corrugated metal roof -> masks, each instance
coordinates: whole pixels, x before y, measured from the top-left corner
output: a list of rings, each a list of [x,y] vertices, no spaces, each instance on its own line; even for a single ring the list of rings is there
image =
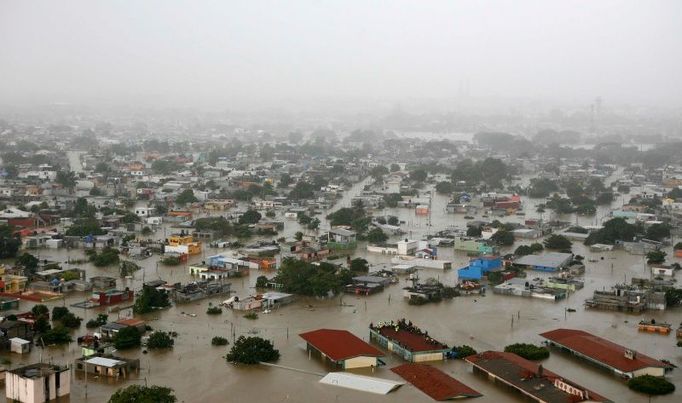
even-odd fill
[[[377,394],[387,394],[405,384],[403,382],[395,381],[371,377],[342,372],[333,372],[328,374],[320,380],[320,383]]]
[[[113,367],[117,365],[124,364],[124,361],[117,360],[103,357],[94,357],[84,362],[88,364],[107,367]]]

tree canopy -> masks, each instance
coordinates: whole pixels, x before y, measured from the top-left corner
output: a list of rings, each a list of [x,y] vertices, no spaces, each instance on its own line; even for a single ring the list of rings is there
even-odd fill
[[[260,337],[248,337],[240,336],[235,342],[226,357],[227,361],[229,362],[245,364],[256,364],[260,362],[273,362],[278,360],[280,356],[279,352],[274,346],[270,340],[267,340]]]
[[[157,386],[130,385],[130,386],[117,390],[110,398],[108,402],[113,403],[173,403],[177,402],[177,398],[174,395],[173,389],[167,387]]]

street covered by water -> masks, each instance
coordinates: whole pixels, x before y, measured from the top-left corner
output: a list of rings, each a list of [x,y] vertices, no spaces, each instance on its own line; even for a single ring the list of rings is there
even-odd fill
[[[349,402],[372,401],[411,402],[431,400],[416,388],[407,385],[386,396],[369,394],[321,384],[317,375],[277,368],[236,366],[225,361],[225,347],[211,347],[212,336],[224,336],[233,341],[234,337],[256,335],[272,340],[282,354],[278,364],[315,373],[327,371],[321,360],[309,360],[299,333],[322,328],[345,329],[369,341],[369,323],[406,318],[427,331],[432,337],[449,345],[470,345],[479,351],[503,349],[506,345],[518,342],[542,343],[539,333],[562,327],[581,329],[623,344],[655,358],[665,358],[677,365],[682,364],[680,350],[675,344],[675,337],[637,332],[639,319],[654,319],[676,325],[682,321],[680,310],[650,311],[641,316],[623,313],[585,310],[582,305],[595,289],[607,289],[618,282],[629,281],[634,276],[649,276],[644,257],[621,251],[593,254],[582,244],[574,242],[573,252],[586,257],[585,287],[560,303],[488,293],[483,297],[463,296],[437,303],[420,306],[408,305],[402,294],[407,278],[377,294],[364,297],[342,295],[328,299],[298,297],[294,303],[253,320],[245,319],[242,313],[224,309],[222,315],[206,315],[209,304],[219,304],[225,297],[210,298],[142,316],[153,329],[178,332],[174,350],[140,355],[138,351],[119,351],[120,356],[141,357],[141,371],[121,384],[99,378],[85,380],[80,374],[72,385],[71,401],[104,401],[118,388],[132,383],[166,385],[172,387],[181,401],[241,401],[278,402],[345,401]],[[542,362],[543,366],[618,402],[640,402],[643,396],[630,391],[622,379],[553,350],[550,358]],[[410,239],[417,239],[451,226],[465,227],[463,215],[445,213],[446,197],[433,192],[432,217],[416,216],[413,209],[387,209],[386,214],[398,215]],[[477,401],[493,402],[521,400],[519,396],[473,374],[469,365],[459,360],[447,360],[432,364],[483,394]],[[163,279],[169,283],[193,281],[185,265],[168,267],[158,263],[160,257],[156,255],[137,262],[144,268],[129,279],[119,279],[119,288],[140,289],[144,280]],[[36,348],[30,355],[12,356],[12,367],[41,360],[58,363],[72,363],[80,354],[79,345],[72,343],[65,347]],[[274,276],[276,272],[252,271],[249,277],[231,280],[236,296],[254,295],[255,280],[259,275]],[[64,262],[84,257],[82,250],[43,250],[36,251],[39,258]],[[387,379],[402,380],[388,369],[402,363],[398,357],[388,354],[383,360],[388,364],[375,370],[353,372]],[[353,256],[367,258],[373,269],[391,266],[389,256],[366,252],[366,243],[360,242]],[[433,277],[448,285],[457,283],[457,269],[447,270],[420,270],[419,278]],[[465,266],[469,259],[464,253],[455,253],[451,247],[440,247],[439,258],[453,261],[453,268]],[[517,221],[540,216],[535,210],[536,200],[524,199],[525,216],[506,216],[502,221]],[[86,262],[76,266],[85,269],[88,277],[99,275],[119,276],[116,268],[97,268]],[[367,183],[366,179],[346,192],[333,209],[350,205],[350,199]],[[66,299],[49,305],[71,304],[86,299],[84,293],[71,293]],[[595,217],[566,216],[561,219],[584,225],[594,224]],[[199,262],[213,254],[226,252],[205,246],[202,255],[190,258],[190,262]],[[86,322],[105,309],[83,310],[72,308]],[[293,219],[285,222],[284,236],[291,236],[301,228]],[[682,395],[679,389],[676,394],[655,398],[659,402],[677,402]],[[680,384],[682,372],[675,369],[668,377],[673,383]],[[153,236],[160,237],[178,231],[167,225]],[[131,316],[130,310],[111,314],[111,318]],[[595,216],[603,218],[610,208],[605,205]],[[548,275],[529,271],[529,279]],[[73,335],[86,334],[83,324]],[[330,227],[324,218],[320,230]],[[620,198],[611,207],[619,207]],[[27,310],[30,303],[21,302]]]

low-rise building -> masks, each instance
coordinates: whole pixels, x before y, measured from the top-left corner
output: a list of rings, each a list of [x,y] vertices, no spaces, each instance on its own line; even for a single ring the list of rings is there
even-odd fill
[[[537,364],[512,353],[493,351],[487,351],[482,353],[469,356],[464,359],[473,366],[475,374],[481,374],[496,383],[500,383],[524,396],[527,400],[541,403],[578,402],[610,402],[612,401],[574,382],[543,368],[542,364]]]
[[[6,392],[6,397],[8,401],[15,401],[23,403],[41,403],[50,401],[70,395],[70,388],[71,374],[68,366],[62,366],[44,363],[37,363],[31,365],[20,367],[6,372],[5,386]]]
[[[384,353],[346,330],[324,329],[318,330],[302,333],[299,336],[305,340],[309,357],[316,356],[321,357],[328,363],[337,369],[367,368],[371,367],[374,368],[379,365],[379,358],[384,356]]]
[[[620,376],[631,378],[643,375],[663,376],[667,367],[665,363],[608,340],[581,330],[571,329],[556,329],[539,335],[548,340],[548,344],[570,353],[591,363],[611,371]]]

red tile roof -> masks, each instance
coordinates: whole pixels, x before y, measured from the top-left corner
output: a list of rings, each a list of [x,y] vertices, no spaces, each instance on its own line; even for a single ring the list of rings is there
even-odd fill
[[[666,367],[665,363],[640,353],[636,353],[634,359],[625,358],[625,352],[627,348],[600,337],[591,334],[582,330],[568,329],[556,329],[539,335],[553,342],[561,345],[571,350],[575,351],[622,372],[631,372],[640,369],[650,367]]]
[[[448,349],[448,347],[433,339],[427,339],[427,336],[414,333],[404,329],[395,330],[395,328],[389,327],[383,327],[377,330],[383,336],[395,342],[412,352],[440,351]]]
[[[308,343],[334,361],[340,361],[360,356],[364,356],[383,357],[384,353],[346,330],[321,329],[299,334]]]
[[[479,397],[483,395],[467,386],[438,369],[428,365],[408,363],[391,369],[391,370],[435,400],[441,401],[464,397]]]
[[[599,402],[612,402],[609,399],[583,387],[533,362],[523,358],[513,353],[494,351],[488,351],[466,357],[466,361],[480,368],[513,385],[528,394],[541,398],[546,401],[560,401],[573,402],[573,396],[555,387],[547,388],[545,382],[549,381],[551,385],[557,379],[575,388],[587,392],[590,397],[590,401]],[[535,388],[541,385],[545,386]]]

